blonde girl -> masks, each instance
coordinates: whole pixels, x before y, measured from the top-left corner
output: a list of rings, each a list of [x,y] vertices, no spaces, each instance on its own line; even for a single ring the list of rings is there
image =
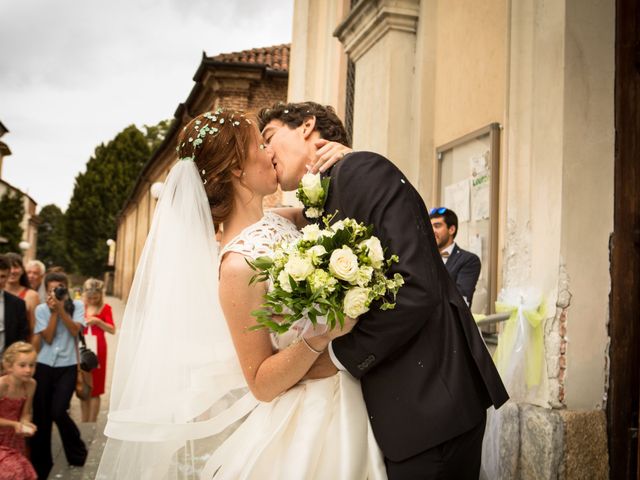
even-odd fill
[[[35,371],[36,359],[37,355],[33,345],[20,341],[12,344],[6,349],[2,358],[2,365],[5,373],[0,379],[0,478],[36,479],[36,472],[26,457],[25,437],[31,437],[37,429],[36,425],[32,423],[32,410],[33,398],[36,387],[36,381],[32,378]]]

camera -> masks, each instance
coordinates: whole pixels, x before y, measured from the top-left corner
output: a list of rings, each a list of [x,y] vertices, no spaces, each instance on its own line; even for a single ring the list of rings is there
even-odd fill
[[[67,288],[63,285],[56,286],[53,290],[54,295],[57,300],[63,300],[68,294],[69,293]]]

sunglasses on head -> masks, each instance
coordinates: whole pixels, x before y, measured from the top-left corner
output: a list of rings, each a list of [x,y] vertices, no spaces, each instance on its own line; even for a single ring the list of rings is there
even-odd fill
[[[440,215],[444,214],[447,210],[447,208],[443,207],[435,207],[437,208],[432,208],[429,213],[429,215],[433,215],[436,214]]]

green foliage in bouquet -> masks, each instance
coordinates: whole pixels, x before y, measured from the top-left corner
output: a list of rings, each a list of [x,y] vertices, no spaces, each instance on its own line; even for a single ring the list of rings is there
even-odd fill
[[[284,333],[297,321],[306,316],[315,325],[320,317],[325,317],[328,328],[334,328],[338,322],[343,327],[345,315],[354,318],[367,312],[374,301],[380,301],[379,308],[384,310],[394,308],[397,292],[404,282],[399,272],[388,278],[387,273],[392,264],[399,260],[396,255],[386,256],[378,238],[372,235],[373,227],[361,224],[349,218],[330,224],[333,217],[325,217],[323,221],[325,228],[321,229],[316,225],[310,225],[302,229],[303,237],[293,242],[287,242],[275,245],[273,257],[261,257],[247,263],[257,272],[251,279],[251,283],[271,280],[272,289],[265,295],[265,301],[261,309],[252,312],[258,323],[253,329],[266,327],[277,333]],[[273,314],[280,317],[274,320]]]

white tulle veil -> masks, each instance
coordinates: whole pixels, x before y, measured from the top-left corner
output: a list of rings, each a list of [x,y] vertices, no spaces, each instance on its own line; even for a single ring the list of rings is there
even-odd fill
[[[110,406],[105,434],[108,438],[96,478],[103,479],[175,479],[198,478],[197,471],[224,436],[225,430],[248,413],[257,403],[247,390],[218,299],[218,251],[208,200],[194,161],[181,159],[170,171],[157,205],[152,224],[137,268],[120,329],[111,389]]]

